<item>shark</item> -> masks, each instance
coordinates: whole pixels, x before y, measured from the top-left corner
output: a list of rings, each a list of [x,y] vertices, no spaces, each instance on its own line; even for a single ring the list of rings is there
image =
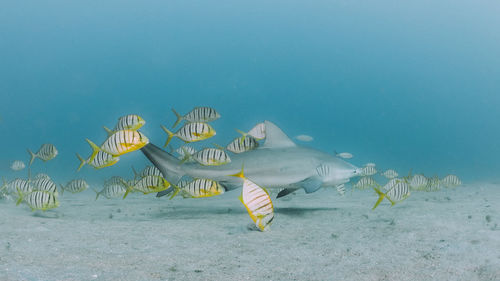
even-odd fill
[[[232,176],[243,169],[246,177],[260,186],[272,189],[280,189],[277,198],[283,197],[302,188],[308,194],[318,191],[321,187],[336,187],[349,182],[351,178],[361,176],[361,169],[333,155],[311,148],[299,145],[293,142],[280,128],[270,121],[265,121],[266,137],[264,144],[256,149],[239,154],[231,155],[231,162],[225,165],[217,166],[203,166],[197,163],[183,163],[174,156],[151,143],[140,149],[151,163],[161,171],[167,181],[176,184],[182,177],[203,178],[211,179],[219,182],[227,191],[241,188],[242,180]],[[168,194],[175,189],[172,187],[157,194],[157,198]]]

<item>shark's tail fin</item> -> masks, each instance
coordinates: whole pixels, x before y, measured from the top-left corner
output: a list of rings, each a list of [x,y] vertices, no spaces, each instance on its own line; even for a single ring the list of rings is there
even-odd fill
[[[184,174],[181,168],[181,161],[169,153],[164,151],[155,145],[150,143],[142,148],[141,150],[145,156],[149,159],[154,166],[160,170],[166,180],[173,185],[177,184],[180,179]],[[160,197],[169,193],[174,190],[169,188],[165,191],[159,193],[156,197]]]

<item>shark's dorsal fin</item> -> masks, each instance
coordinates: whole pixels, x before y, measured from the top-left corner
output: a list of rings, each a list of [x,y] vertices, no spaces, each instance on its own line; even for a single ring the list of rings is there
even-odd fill
[[[263,148],[280,148],[295,147],[296,145],[282,130],[273,123],[269,121],[264,121],[265,125],[266,139]]]

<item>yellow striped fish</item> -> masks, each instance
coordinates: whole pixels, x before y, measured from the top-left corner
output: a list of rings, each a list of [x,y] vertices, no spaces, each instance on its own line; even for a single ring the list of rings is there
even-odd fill
[[[196,152],[195,148],[192,147],[187,145],[184,145],[175,150],[180,155],[179,158],[182,162],[188,162],[192,160],[192,157]]]
[[[47,179],[51,179],[50,176],[46,175],[48,174],[43,173],[39,173],[32,179],[34,180],[43,179],[43,178]]]
[[[240,172],[236,174],[231,176],[239,177],[244,180],[243,185],[242,193],[239,198],[246,208],[251,218],[254,222],[257,227],[262,231],[266,231],[268,229],[274,218],[274,210],[272,202],[268,192],[264,188],[260,187],[256,184],[249,180],[244,176],[243,167]]]
[[[389,189],[385,193],[380,190],[380,188],[374,187],[374,189],[379,196],[378,200],[372,209],[376,208],[385,197],[392,203],[390,204],[393,205],[406,199],[410,194],[410,189],[409,185],[405,180],[397,179],[392,179],[387,185]]]
[[[24,193],[28,193],[32,191],[33,191],[33,186],[29,180],[28,180],[17,178],[10,182],[5,184],[5,189],[8,194],[16,194],[18,190],[19,190]]]
[[[206,166],[217,166],[227,164],[231,162],[231,160],[229,156],[226,152],[220,149],[214,148],[206,148],[194,154],[192,157],[195,160],[200,164]]]
[[[194,142],[201,141],[207,139],[216,135],[216,131],[207,123],[196,122],[194,123],[187,123],[176,132],[175,134],[169,131],[166,127],[162,125],[162,128],[168,135],[166,142],[164,146],[165,148],[174,136],[177,137],[185,142]]]
[[[49,209],[57,208],[59,206],[59,202],[56,195],[50,192],[46,191],[35,191],[27,193],[19,192],[19,198],[16,204],[17,205],[24,201],[31,209],[32,211],[36,210],[40,210],[45,211]]]
[[[253,137],[249,136],[243,136],[235,139],[225,147],[227,150],[237,154],[252,150],[258,147],[259,145],[258,141]]]
[[[142,192],[145,194],[156,192],[160,192],[165,190],[171,186],[167,180],[162,177],[158,176],[147,176],[137,181],[133,186],[126,182],[122,180],[122,184],[126,186],[127,189],[124,195],[123,199],[125,199],[130,191],[135,190]]]
[[[210,122],[216,120],[220,118],[220,114],[214,109],[209,107],[196,107],[188,113],[186,115],[182,116],[173,109],[172,110],[175,115],[176,115],[177,119],[173,126],[174,129],[182,120],[186,120],[186,121],[191,123],[198,122]]]
[[[390,169],[388,170],[387,170],[384,172],[380,174],[388,179],[392,179],[398,177],[399,174],[394,170]]]
[[[138,131],[130,130],[121,130],[116,132],[107,139],[101,146],[101,150],[114,156],[119,156],[139,149],[143,147],[149,143],[149,139],[145,135]]]
[[[134,168],[133,170],[135,175],[135,178],[142,178],[148,176],[158,176],[163,177],[163,175],[159,169],[154,166],[147,166],[140,172],[142,173],[137,173]]]
[[[83,191],[87,189],[89,186],[87,182],[85,180],[81,179],[75,179],[66,184],[66,186],[61,185],[61,194],[63,194],[65,190],[66,190],[74,194],[74,193],[78,193]]]
[[[266,130],[265,123],[259,123],[253,127],[248,133],[242,132],[244,131],[237,130],[243,137],[250,136],[256,139],[257,140],[261,140],[265,138],[266,136]]]
[[[353,186],[354,188],[361,189],[361,190],[376,186],[376,183],[372,177],[367,176],[365,177],[361,177],[359,181],[355,184]]]
[[[446,187],[454,187],[458,186],[462,184],[461,180],[455,175],[448,175],[441,180],[439,181]]]
[[[106,152],[102,151],[100,147],[99,147],[94,143],[88,139],[86,140],[89,144],[93,150],[91,156],[86,160],[81,157],[77,152],[76,155],[79,160],[80,160],[80,164],[77,170],[78,171],[86,164],[90,165],[95,169],[100,169],[106,167],[111,166],[115,164],[120,160],[120,156],[114,156]]]
[[[429,180],[423,175],[419,174],[417,174],[412,177],[411,178],[409,182],[410,186],[411,189],[421,191],[426,190]]]
[[[97,200],[100,195],[102,195],[108,199],[115,198],[123,196],[126,192],[127,191],[126,187],[122,184],[118,184],[114,183],[115,184],[105,185],[101,191],[99,193],[97,190],[93,189],[96,194],[96,196],[95,200]]]
[[[50,179],[45,178],[41,178],[32,182],[33,190],[36,191],[46,191],[52,193],[57,196],[58,194],[57,187],[55,183]]]
[[[57,156],[58,152],[55,146],[51,144],[43,144],[37,152],[38,153],[33,153],[32,151],[28,149],[28,153],[29,153],[31,157],[29,165],[31,166],[36,157],[37,158],[38,158],[45,162],[54,158]]]
[[[177,186],[174,186],[175,190],[173,194],[170,198],[171,199],[176,196],[181,191],[181,195],[185,198],[197,198],[210,197],[222,194],[225,192],[225,188],[216,181],[209,179],[195,179],[192,181],[187,183],[187,182],[180,181]]]
[[[366,166],[361,169],[361,175],[364,176],[371,176],[376,174],[377,172],[376,168],[373,166]]]
[[[110,129],[104,126],[103,128],[104,128],[110,137],[113,134],[117,131],[124,130],[137,130],[143,126],[146,122],[143,118],[138,115],[132,114],[131,114],[119,118],[118,122],[115,126],[113,130]]]

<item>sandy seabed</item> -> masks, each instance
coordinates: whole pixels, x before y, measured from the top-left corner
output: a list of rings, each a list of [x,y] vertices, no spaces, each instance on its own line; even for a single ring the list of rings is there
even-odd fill
[[[378,197],[371,190],[348,192],[341,197],[332,188],[307,195],[299,193],[286,200],[274,199],[276,216],[270,231],[263,233],[255,230],[244,207],[237,198],[240,192],[236,190],[217,197],[202,199],[159,199],[151,195],[131,194],[126,200],[101,198],[94,202],[95,195],[90,189],[81,194],[65,194],[60,197],[61,205],[57,210],[33,212],[25,205],[15,207],[14,202],[0,199],[0,280],[469,280],[500,280],[500,185],[487,183],[464,185],[452,190],[445,189],[437,192],[415,192],[405,201],[393,207],[385,200],[375,211],[370,210]]]

